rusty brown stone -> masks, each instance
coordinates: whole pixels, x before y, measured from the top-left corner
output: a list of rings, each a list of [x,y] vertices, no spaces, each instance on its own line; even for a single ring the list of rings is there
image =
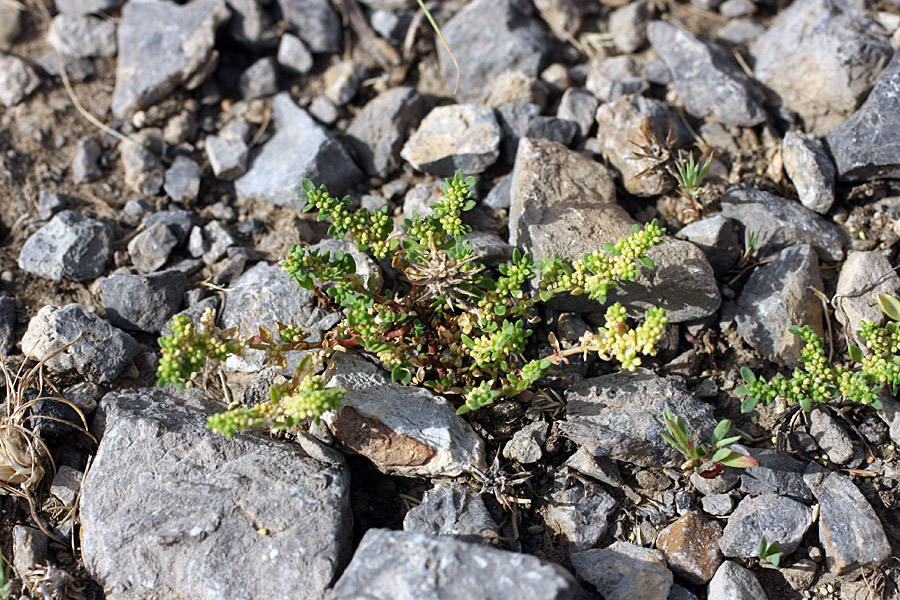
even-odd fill
[[[379,463],[391,466],[422,466],[435,454],[434,448],[414,438],[393,430],[376,418],[366,417],[350,406],[343,406],[340,411],[337,418],[330,426],[333,435],[350,449]]]
[[[722,534],[721,526],[715,522],[707,522],[699,511],[691,511],[664,529],[657,538],[657,546],[666,556],[670,569],[693,583],[704,584],[710,581],[723,560],[718,541]]]

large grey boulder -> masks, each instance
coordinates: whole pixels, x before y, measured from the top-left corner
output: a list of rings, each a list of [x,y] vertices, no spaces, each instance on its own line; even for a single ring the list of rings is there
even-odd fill
[[[84,484],[80,503],[82,552],[88,573],[103,586],[106,596],[123,599],[258,598],[272,599],[320,598],[346,561],[350,551],[352,521],[349,506],[349,473],[340,454],[302,436],[299,445],[278,441],[260,433],[239,434],[230,440],[205,428],[207,418],[215,411],[199,394],[173,396],[167,391],[147,388],[108,393],[101,402],[93,427],[103,438]]]
[[[371,529],[366,532],[346,570],[327,596],[325,600],[419,600],[437,598],[444,600],[573,600],[577,585],[571,575],[558,565],[546,563],[533,556],[469,544],[448,537],[382,529]]]
[[[80,282],[96,278],[104,273],[107,262],[112,254],[113,230],[106,224],[70,210],[59,212],[49,222],[28,238],[22,247],[18,261],[19,268],[44,278],[56,281],[67,279]]]
[[[230,11],[224,0],[196,0],[184,5],[178,5],[168,0],[155,0],[147,2],[130,2],[123,8],[118,30],[118,43],[119,55],[111,109],[117,118],[129,118],[137,111],[148,107],[160,101],[182,84],[190,90],[202,84],[215,67],[218,55],[214,47],[216,30],[228,21]]]
[[[635,222],[616,201],[615,186],[612,175],[606,167],[556,142],[523,138],[520,143],[512,176],[509,243],[532,253],[535,259],[549,258],[556,254],[573,260],[598,250],[605,243],[616,243],[620,237],[627,236]],[[621,301],[632,314],[640,314],[652,305],[665,307],[670,323],[702,318],[715,312],[721,302],[713,271],[702,251],[691,243],[667,238],[664,244],[649,250],[648,255],[656,264],[655,270],[644,270],[637,282],[626,282],[610,291],[609,302]],[[560,296],[554,298],[552,306],[560,310],[585,312],[603,310],[600,305],[584,296]]]
[[[306,203],[298,199],[302,178],[310,178],[316,186],[325,185],[334,196],[339,194],[363,176],[345,148],[336,140],[304,110],[295,104],[288,92],[281,92],[272,99],[272,118],[277,131],[252,160],[249,170],[235,182],[235,190],[242,199],[265,200],[278,205],[302,209]]]

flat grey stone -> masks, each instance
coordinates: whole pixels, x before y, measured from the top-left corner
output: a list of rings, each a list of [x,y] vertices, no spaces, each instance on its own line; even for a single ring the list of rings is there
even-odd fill
[[[791,366],[796,363],[805,344],[800,336],[790,333],[789,328],[796,325],[810,325],[819,335],[823,335],[822,304],[810,287],[820,290],[824,289],[818,261],[818,256],[811,246],[804,244],[786,248],[777,255],[771,263],[757,267],[750,276],[738,300],[737,313],[735,317],[738,332],[746,342],[767,359],[782,365]]]
[[[132,262],[140,273],[150,273],[162,267],[168,259],[172,251],[178,244],[177,239],[165,223],[159,222],[137,234],[128,244],[128,249]]]
[[[720,41],[733,45],[741,45],[757,38],[765,32],[766,28],[754,20],[739,18],[730,20],[718,31],[717,36]]]
[[[278,81],[276,60],[272,57],[262,57],[251,65],[240,75],[239,86],[242,98],[248,100],[269,96],[278,92]]]
[[[542,457],[542,447],[545,442],[549,425],[543,421],[537,421],[524,426],[514,433],[512,438],[505,445],[503,449],[503,456],[523,464],[529,464],[537,462]]]
[[[892,550],[881,523],[874,510],[850,478],[837,472],[822,473],[820,469],[811,468],[804,477],[819,504],[819,539],[825,551],[827,568],[834,574],[841,575],[852,572],[862,567],[875,567],[887,561],[892,555]]]
[[[119,55],[111,111],[118,118],[128,119],[137,111],[153,105],[166,97],[180,85],[184,85],[189,89],[199,86],[211,72],[217,61],[217,54],[214,48],[216,30],[228,20],[230,12],[224,0],[196,0],[184,5],[178,5],[168,0],[155,0],[150,2],[130,2],[123,8],[118,30]]]
[[[193,226],[195,217],[193,212],[189,210],[171,208],[166,210],[155,212],[146,216],[143,220],[143,225],[145,229],[149,229],[161,222],[166,225],[175,237],[179,246],[184,244]]]
[[[658,550],[640,547],[626,542],[616,541],[607,548],[589,550],[572,554],[571,559],[576,572],[589,583],[595,586],[606,600],[667,600],[673,581],[673,576],[667,565],[663,553]]]
[[[863,181],[873,178],[900,178],[900,142],[888,133],[895,130],[897,115],[900,104],[896,91],[900,84],[900,54],[895,51],[892,59],[881,73],[863,105],[845,121],[833,129],[827,136],[827,142],[835,161],[839,179],[843,181]]]
[[[843,245],[847,243],[846,237],[838,226],[797,203],[746,185],[735,185],[728,188],[720,201],[722,214],[741,222],[747,231],[760,234],[760,240],[757,248],[761,257],[795,244],[810,244],[822,259],[831,262],[839,262],[843,257]]]
[[[425,389],[406,386],[391,381],[388,372],[355,353],[345,352],[332,355],[337,370],[327,384],[347,389],[342,405],[337,411],[327,413],[322,417],[334,436],[350,449],[369,458],[378,469],[388,474],[417,477],[456,476],[478,469],[485,471],[484,442],[456,412],[451,402]]]
[[[835,167],[822,142],[813,135],[790,131],[784,137],[782,153],[785,171],[791,179],[797,190],[802,205],[818,213],[825,214],[830,210],[835,198]]]
[[[418,126],[427,109],[424,99],[413,87],[396,87],[380,94],[368,102],[352,121],[346,132],[349,142],[355,153],[360,167],[368,176],[386,177],[401,166],[400,152],[412,129]]]
[[[308,113],[293,102],[289,93],[283,92],[276,95],[272,102],[272,115],[277,131],[251,162],[250,169],[235,182],[235,189],[240,198],[266,200],[277,205],[302,209],[306,202],[296,198],[301,190],[300,179],[309,178],[318,186],[325,185],[336,196],[361,178],[362,174],[344,147],[310,117]]]
[[[522,138],[512,176],[509,242],[541,259],[557,254],[573,260],[600,249],[603,243],[614,243],[629,234],[634,221],[616,201],[615,187],[611,173],[602,164],[554,142]],[[609,292],[609,302],[621,301],[633,315],[638,315],[651,306],[658,305],[666,309],[670,323],[698,319],[714,313],[719,308],[720,298],[712,269],[700,249],[687,242],[668,239],[663,245],[651,249],[647,254],[656,264],[654,271],[644,270],[637,282],[624,282]],[[603,310],[600,305],[584,296],[560,296],[552,300],[551,307],[566,312],[586,312]]]
[[[609,519],[617,506],[616,500],[601,486],[586,480],[567,476],[564,471],[555,475],[554,488],[545,499],[546,503],[540,510],[548,527],[559,540],[577,551],[588,550],[600,542],[607,531]]]
[[[580,137],[584,138],[588,137],[594,124],[596,110],[599,102],[595,96],[587,90],[575,87],[566,89],[560,100],[556,116],[561,119],[573,121],[577,124]],[[637,2],[632,5],[642,5],[642,2]]]
[[[72,174],[73,182],[77,184],[92,182],[102,177],[103,172],[99,166],[98,162],[102,154],[102,149],[99,143],[95,138],[89,137],[82,137],[77,141],[75,153],[72,163]]]
[[[793,499],[772,494],[766,494],[755,497],[745,497],[730,516],[718,544],[726,557],[756,558],[760,539],[764,537],[770,542],[777,540],[781,545],[782,552],[786,555],[793,553],[800,545],[803,537],[813,522],[814,514],[813,510]]]
[[[277,40],[277,35],[266,3],[258,0],[227,0],[233,15],[228,24],[228,32],[239,42],[254,49],[266,48],[274,44]]]
[[[763,95],[754,82],[737,67],[724,49],[712,43],[699,40],[682,28],[662,21],[652,21],[647,26],[647,38],[671,72],[674,88],[689,114],[698,118],[714,117],[727,126],[755,126],[766,120],[767,115],[762,105]]]
[[[560,431],[575,442],[596,454],[646,467],[675,467],[684,462],[684,457],[664,441],[660,435],[664,432],[663,411],[667,410],[673,415],[681,416],[685,420],[694,439],[708,439],[716,424],[710,406],[694,398],[687,390],[679,378],[662,378],[645,369],[639,369],[634,372],[621,372],[584,380],[569,387],[565,394],[567,405],[566,421],[558,423]]]
[[[64,54],[74,58],[86,58],[97,57],[110,58],[115,56],[117,52],[116,37],[116,27],[113,22],[92,16],[78,16],[59,14],[53,20],[53,25],[48,35],[50,45]]]
[[[604,455],[596,456],[589,451],[586,447],[582,446],[565,462],[566,466],[582,474],[593,478],[611,487],[616,488],[620,487],[625,483],[614,460]]]
[[[202,394],[174,396],[166,391],[147,388],[108,393],[103,399],[94,427],[104,431],[100,447],[85,480],[80,504],[82,550],[87,571],[103,587],[107,596],[125,599],[156,598],[160,600],[191,598],[320,598],[348,558],[351,540],[348,470],[339,454],[303,437],[300,445],[274,440],[261,433],[244,433],[229,439],[206,429],[206,420],[216,409],[202,400]]]
[[[313,53],[332,53],[341,50],[343,32],[339,15],[334,10],[328,0],[278,0],[278,4],[284,19],[288,21],[296,31],[297,35]]]
[[[494,267],[511,261],[513,256],[514,248],[496,234],[478,231],[474,231],[462,237],[465,241],[471,243],[477,260],[489,267]]]
[[[862,321],[880,322],[883,316],[878,300],[879,293],[897,296],[900,291],[900,277],[893,271],[890,260],[880,252],[858,252],[850,251],[840,271],[835,291],[836,297],[834,301],[836,317],[843,326],[851,342],[864,347],[866,343],[855,335]],[[878,285],[874,283],[883,279]]]
[[[708,600],[769,600],[755,575],[747,569],[732,561],[724,561],[708,585]]]
[[[734,509],[734,499],[731,494],[721,493],[705,495],[701,500],[701,505],[704,513],[714,516],[725,516],[730,514]]]
[[[739,224],[734,220],[718,214],[688,224],[677,232],[676,237],[692,242],[701,249],[718,277],[725,277],[729,270],[736,266],[744,251],[744,244],[741,236]]]
[[[440,598],[444,600],[573,600],[576,584],[571,575],[558,565],[544,562],[535,557],[466,543],[448,537],[382,529],[369,529],[363,537],[349,565],[327,596],[325,600],[357,600],[364,597],[368,600],[422,600],[426,598]]]
[[[201,174],[199,165],[185,156],[180,155],[175,158],[172,165],[165,173],[163,188],[168,196],[173,200],[180,203],[190,204],[196,200],[199,193]]]
[[[79,282],[93,279],[103,274],[107,263],[112,254],[113,230],[107,225],[99,221],[86,217],[75,211],[66,210],[57,214],[46,224],[29,237],[23,246],[18,259],[19,268],[44,278],[59,281],[66,279]]]
[[[475,544],[496,542],[500,534],[497,524],[491,516],[479,492],[471,487],[438,483],[434,488],[425,492],[419,505],[409,510],[403,520],[403,531],[435,535],[449,536],[462,541]]]
[[[314,65],[313,57],[303,42],[296,36],[286,33],[281,38],[278,49],[277,58],[278,63],[283,67],[299,74],[304,74],[310,71]]]
[[[751,456],[759,462],[759,466],[740,470],[741,489],[744,493],[754,496],[770,494],[775,494],[792,498],[807,504],[813,503],[814,498],[802,478],[808,465],[786,454],[767,449],[748,449],[734,445],[732,449]]]
[[[614,10],[609,14],[608,23],[608,30],[612,36],[613,42],[622,54],[630,54],[640,49],[647,43],[646,30],[647,21],[650,17],[650,12],[647,1],[638,1],[629,3]]]
[[[205,139],[205,151],[214,174],[219,180],[230,181],[243,175],[246,171],[249,148],[242,138],[230,136],[226,137],[208,136]]]
[[[880,71],[887,63],[893,51],[882,29],[853,10],[850,4],[831,0],[801,0],[780,11],[768,30],[757,38],[750,46],[755,78],[775,92],[787,108],[799,114],[804,120],[807,131],[818,136],[824,136],[853,112],[872,87]]]
[[[7,356],[15,343],[14,332],[16,323],[15,302],[11,297],[5,295],[0,297],[0,354]]]
[[[501,152],[501,158],[504,163],[511,164],[515,161],[517,151],[521,138],[526,137],[528,129],[532,121],[540,115],[542,108],[536,104],[520,100],[505,103],[495,110],[495,114],[502,131]]]
[[[108,320],[114,325],[126,330],[134,330],[152,333],[158,332],[182,306],[182,297],[188,285],[187,277],[181,272],[171,270],[147,275],[115,274],[100,281],[100,290]]]
[[[125,182],[133,191],[146,196],[153,196],[159,193],[164,183],[165,177],[165,171],[160,158],[162,151],[161,131],[152,129],[146,129],[133,136],[129,142],[123,142],[120,147],[120,159],[125,172]]]
[[[17,56],[0,53],[0,103],[7,107],[13,107],[30,95],[39,85],[40,81],[34,70],[27,63]]]
[[[534,16],[531,3],[518,0],[475,0],[464,7],[442,26],[444,37],[454,52],[462,70],[457,97],[462,102],[483,102],[490,94],[493,86],[484,83],[494,81],[506,71],[519,71],[528,76],[537,77],[551,50],[551,42]],[[456,84],[456,69],[441,42],[436,39],[436,48],[446,91],[451,94]]]
[[[61,308],[45,306],[32,318],[22,339],[23,354],[44,362],[48,368],[59,371],[75,371],[93,383],[113,382],[141,348],[133,338],[93,313],[88,312],[79,304],[70,304]],[[50,357],[64,346],[73,343],[63,352]]]
[[[585,87],[599,100],[604,103],[618,100],[624,96],[633,94],[639,95],[649,87],[649,83],[646,79],[640,64],[630,57],[624,55],[608,57],[601,53],[594,57],[589,64]]]
[[[829,460],[840,465],[847,465],[854,456],[854,447],[848,434],[827,411],[816,407],[810,414],[811,423],[809,429],[809,433],[815,440],[821,450],[827,454]]]
[[[361,62],[353,60],[344,60],[330,66],[323,75],[323,95],[336,107],[344,106],[354,98],[365,75],[365,65]]]
[[[451,176],[458,168],[469,174],[481,173],[496,162],[500,154],[501,130],[492,110],[469,104],[436,107],[425,117],[404,145],[400,156],[418,170],[442,176]]]
[[[23,525],[15,525],[12,532],[13,566],[20,579],[24,580],[29,571],[38,566],[46,563],[48,558],[48,543],[50,538],[38,529]]]

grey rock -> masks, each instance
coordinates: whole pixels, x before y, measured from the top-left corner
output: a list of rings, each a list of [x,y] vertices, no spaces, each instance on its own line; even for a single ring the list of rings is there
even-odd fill
[[[49,220],[54,215],[64,209],[68,204],[68,200],[66,196],[47,190],[41,190],[38,199],[38,215],[41,220]]]
[[[701,500],[701,504],[703,511],[707,514],[714,516],[725,516],[730,514],[734,509],[734,499],[731,494],[724,493],[705,495]]]
[[[755,126],[765,121],[767,115],[762,105],[763,96],[753,81],[734,64],[726,51],[717,45],[699,40],[683,29],[671,24],[660,21],[653,21],[647,25],[647,36],[652,46],[666,64],[672,76],[674,88],[689,114],[699,118],[714,117],[728,126]]]
[[[453,48],[462,70],[457,98],[464,102],[482,102],[490,94],[492,86],[484,84],[497,79],[505,71],[520,71],[529,76],[538,76],[551,49],[550,40],[532,14],[533,10],[530,3],[519,0],[475,0],[464,7],[442,26],[443,34],[449,45]],[[446,90],[452,91],[456,84],[456,69],[440,41],[436,41],[438,56]]]
[[[547,140],[560,143],[565,146],[569,146],[577,136],[579,129],[578,124],[572,121],[555,117],[545,116],[537,116],[529,120],[527,128],[525,132],[525,136],[530,138]]]
[[[132,137],[130,142],[123,143],[120,148],[121,156],[121,161],[125,171],[125,182],[131,189],[140,194],[150,196],[158,194],[164,183],[165,173],[160,157],[162,149],[161,131],[148,129]]]
[[[141,198],[134,198],[126,202],[119,214],[119,221],[129,227],[137,227],[142,221],[154,208],[145,200]]]
[[[194,202],[199,194],[200,182],[200,167],[192,160],[180,154],[175,159],[172,165],[165,173],[163,188],[168,196],[176,202],[189,204]]]
[[[86,281],[102,275],[112,254],[113,231],[108,225],[70,210],[66,210],[59,213],[45,225],[30,236],[23,246],[18,259],[19,268],[44,278],[59,281],[66,279],[74,281]]]
[[[531,103],[518,101],[504,104],[495,111],[496,117],[502,131],[501,157],[505,163],[512,164],[515,160],[518,147],[521,138],[526,136],[527,131],[532,120],[540,115],[541,109],[538,105]]]
[[[843,181],[862,181],[874,178],[900,178],[900,144],[895,137],[888,134],[896,126],[895,119],[900,103],[895,90],[900,86],[900,53],[895,52],[893,58],[882,72],[862,106],[845,121],[833,129],[827,136],[827,142],[835,161],[839,179]]]
[[[766,595],[756,576],[749,570],[732,561],[724,561],[708,585],[708,600],[768,600]]]
[[[866,343],[855,335],[862,321],[880,322],[883,314],[878,301],[879,294],[898,295],[900,291],[900,278],[893,270],[890,262],[886,256],[878,252],[855,252],[851,251],[841,268],[835,291],[835,315],[852,342],[864,347]]]
[[[205,140],[205,151],[214,174],[219,180],[230,181],[243,175],[246,171],[249,148],[242,138],[230,136],[226,137],[208,136]]]
[[[564,542],[577,551],[588,550],[599,542],[607,532],[608,522],[617,505],[616,500],[601,486],[586,480],[570,477],[563,473],[557,473],[554,483],[554,488],[546,498],[546,503],[540,510],[549,529]]]
[[[182,297],[188,285],[187,277],[181,272],[170,270],[147,275],[115,274],[100,281],[100,291],[108,320],[114,325],[123,329],[156,333],[181,309]]]
[[[130,118],[136,111],[149,107],[166,97],[180,85],[192,89],[202,84],[217,63],[217,54],[214,48],[216,30],[228,20],[230,12],[224,0],[196,0],[182,6],[166,0],[152,2],[131,2],[124,7],[118,30],[119,57],[111,110],[117,118]]]
[[[408,29],[413,17],[411,11],[405,10],[397,10],[375,9],[370,14],[370,24],[375,32],[385,39],[402,42]]]
[[[509,102],[516,102],[533,103],[543,108],[547,105],[549,92],[545,83],[535,76],[529,75],[520,71],[507,71],[500,74],[493,83],[490,94],[483,103],[490,108],[497,108]]]
[[[54,3],[60,14],[73,15],[84,15],[94,13],[103,13],[112,11],[124,4],[124,0],[58,0]]]
[[[470,487],[446,484],[439,484],[425,493],[420,504],[408,511],[403,521],[403,530],[430,535],[450,536],[461,541],[476,544],[496,542],[499,536],[499,529],[478,492]]]
[[[734,219],[742,223],[747,231],[760,233],[760,240],[757,247],[761,257],[794,244],[810,244],[823,260],[837,262],[843,258],[843,246],[847,239],[838,226],[799,204],[746,185],[736,185],[728,187],[720,202],[723,215]]]
[[[764,537],[770,541],[778,540],[785,555],[791,554],[799,547],[803,537],[813,522],[814,514],[813,510],[793,499],[772,494],[765,494],[757,497],[745,497],[730,516],[719,543],[722,553],[728,557],[752,558],[757,556],[759,540]]]
[[[294,103],[289,93],[283,92],[276,95],[272,102],[272,115],[277,131],[253,160],[249,170],[235,182],[235,190],[240,198],[266,200],[278,205],[300,208],[306,203],[298,200],[301,179],[310,178],[317,186],[326,185],[332,194],[337,195],[362,177],[362,173],[353,161],[345,148],[312,119],[307,112]]]
[[[888,425],[889,429],[888,434],[895,444],[900,444],[900,402],[887,394],[882,393],[880,396],[884,406],[883,410],[878,411],[878,415],[884,423]]]
[[[753,0],[727,0],[719,6],[719,11],[722,16],[732,19],[749,16],[756,12],[756,5]]]
[[[190,303],[188,307],[177,314],[183,315],[189,318],[193,322],[197,324],[208,308],[218,312],[219,306],[219,298],[212,296]],[[263,392],[262,399],[252,403],[248,402],[248,407],[263,400],[267,401],[270,400],[269,388],[274,382],[269,378],[264,378],[263,375],[268,375],[267,370],[281,378],[280,383],[287,380],[280,375],[274,367],[267,367],[258,375],[251,379],[246,390],[244,395],[245,401],[253,395],[252,386],[254,381],[265,379],[267,382],[264,389],[259,391]],[[161,336],[170,335],[173,333],[170,327],[173,322],[171,318],[159,332]]]
[[[664,102],[639,96],[628,96],[615,101],[603,104],[596,110],[597,136],[601,153],[622,175],[623,185],[629,193],[640,196],[654,196],[666,193],[674,187],[675,182],[665,169],[660,167],[658,161],[648,158],[642,158],[640,145],[654,144],[652,140],[646,138],[643,127],[649,127],[658,140],[664,140],[671,136],[674,140],[674,147],[686,144],[689,138],[684,126],[679,117],[672,112]]]
[[[849,477],[835,472],[823,473],[818,469],[811,468],[804,479],[819,503],[819,539],[825,551],[827,568],[834,574],[841,575],[852,572],[862,567],[876,567],[892,557],[892,550],[881,523],[872,507]]]
[[[26,575],[34,568],[46,563],[48,558],[48,543],[50,538],[40,530],[24,525],[15,525],[12,532],[13,566],[20,579],[25,580]]]
[[[756,39],[750,46],[755,78],[778,94],[785,107],[797,113],[803,118],[807,131],[818,136],[823,136],[848,117],[869,92],[880,72],[892,57],[892,48],[877,26],[856,14],[849,4],[828,0],[801,0],[782,10],[767,31]]]
[[[215,597],[284,599],[300,597],[319,598],[345,563],[350,550],[349,474],[341,456],[302,436],[300,445],[274,440],[261,433],[241,434],[230,440],[206,429],[206,420],[216,410],[196,396],[174,396],[163,390],[141,389],[106,394],[94,426],[104,431],[101,445],[85,480],[80,506],[82,548],[86,569],[110,596],[126,599],[149,598],[165,599]]]
[[[86,80],[95,75],[96,71],[93,60],[89,59],[77,59],[66,56],[62,56],[62,61],[65,65],[67,76],[71,82],[81,82]],[[51,50],[36,60],[35,64],[41,68],[45,73],[53,77],[61,78],[60,65],[59,57],[55,51]]]
[[[140,273],[151,273],[164,265],[173,249],[178,245],[178,240],[167,225],[161,221],[137,234],[128,244],[128,249],[132,262]]]
[[[325,600],[353,600],[365,597],[370,600],[421,600],[425,598],[440,598],[444,600],[573,600],[576,584],[572,576],[558,565],[543,562],[533,556],[470,544],[447,537],[381,529],[370,529],[364,535],[349,565],[327,596]]]
[[[76,58],[84,58],[97,57],[110,58],[115,56],[117,51],[116,40],[116,27],[113,22],[92,16],[78,16],[59,14],[53,20],[53,25],[48,35],[48,41],[53,47],[66,55]]]
[[[625,483],[614,460],[604,455],[596,456],[589,451],[586,447],[582,446],[564,463],[570,468],[582,474],[593,478],[611,487],[618,488]]]
[[[481,202],[482,205],[491,209],[506,209],[510,207],[510,194],[512,181],[512,177],[508,175],[498,181]]]
[[[365,64],[352,60],[345,60],[330,66],[323,75],[324,90],[323,95],[335,106],[343,106],[352,100],[357,93],[358,87],[365,75]]]
[[[456,412],[449,401],[424,389],[405,386],[391,381],[387,372],[354,353],[336,353],[333,357],[337,369],[328,384],[348,389],[340,408],[322,416],[334,436],[350,449],[369,458],[377,468],[385,473],[406,476],[458,476],[475,468],[485,471],[484,442]]]
[[[14,333],[16,323],[15,302],[12,298],[5,296],[0,296],[0,354],[4,355],[8,355],[15,342]]]
[[[721,215],[714,215],[691,223],[682,228],[676,235],[693,243],[701,249],[718,277],[724,277],[738,262],[742,255],[744,247],[740,233],[740,227],[737,222]]]
[[[143,225],[145,229],[151,228],[158,223],[164,223],[176,238],[178,246],[183,245],[194,223],[194,214],[190,210],[178,209],[167,209],[167,210],[156,212],[147,216],[143,221]]]
[[[615,45],[622,54],[630,54],[639,50],[646,44],[646,24],[651,14],[646,1],[638,1],[629,3],[614,10],[609,14],[608,23],[608,30],[611,34]]]
[[[92,182],[102,177],[103,173],[98,163],[102,153],[102,149],[99,143],[95,138],[89,137],[83,137],[78,140],[72,163],[72,175],[74,183],[78,184]]]
[[[677,584],[673,584],[669,592],[668,600],[699,600],[695,594],[689,590]]]
[[[50,491],[51,495],[63,502],[64,506],[74,506],[77,496],[80,491],[82,481],[84,474],[83,472],[68,466],[63,465],[59,467],[55,475],[52,480]]]
[[[813,437],[821,450],[827,454],[830,461],[842,465],[847,465],[854,456],[854,448],[851,439],[845,430],[823,409],[817,408],[810,412],[811,422],[809,432]]]
[[[229,257],[225,263],[216,273],[211,280],[214,285],[225,287],[234,279],[240,275],[243,271],[249,258],[249,252],[243,252]]]
[[[740,483],[741,479],[738,470],[726,467],[718,477],[711,479],[704,478],[697,472],[692,473],[689,479],[693,487],[702,494],[706,495],[723,493],[731,491]],[[735,444],[731,446],[733,450],[739,446]]]
[[[514,248],[495,234],[477,231],[474,231],[463,236],[464,240],[471,243],[478,261],[490,267],[494,267],[511,261],[513,256]]]
[[[439,201],[442,194],[441,189],[442,186],[440,181],[433,181],[431,182],[424,182],[416,185],[408,191],[404,197],[403,206],[403,213],[405,217],[412,218],[414,213],[421,217],[428,216],[433,214],[432,205]]]
[[[759,466],[747,469],[741,470],[741,490],[747,494],[754,496],[775,494],[792,498],[810,505],[814,499],[803,479],[806,468],[806,464],[794,458],[787,454],[765,449],[745,449],[734,444],[731,449],[751,456],[759,462]]]
[[[707,440],[716,424],[710,406],[692,397],[679,378],[661,378],[643,368],[633,372],[623,372],[587,379],[569,387],[565,394],[567,405],[566,421],[559,424],[560,431],[578,444],[586,447],[596,455],[607,455],[611,458],[647,467],[679,466],[685,458],[663,440],[660,434],[666,432],[662,417],[664,410],[684,418],[692,435]]]
[[[243,99],[248,100],[272,95],[278,92],[278,86],[277,65],[274,57],[263,57],[256,61],[241,74],[239,82],[239,88]]]
[[[752,272],[739,298],[735,318],[738,332],[746,342],[767,359],[788,366],[796,363],[805,344],[799,336],[790,333],[789,328],[798,324],[810,325],[818,334],[823,335],[822,304],[810,287],[820,290],[824,289],[816,253],[811,246],[804,244],[783,249],[771,263],[759,267]]]
[[[529,424],[516,431],[513,436],[505,445],[503,449],[503,456],[510,459],[515,460],[522,464],[529,464],[539,461],[542,455],[542,447],[545,442],[549,425],[543,421],[538,421]]]
[[[272,45],[276,40],[276,33],[273,27],[272,20],[266,7],[267,2],[261,2],[257,0],[226,0],[232,12],[232,16],[228,23],[228,32],[239,42],[252,48],[264,48]]]
[[[784,137],[782,153],[785,171],[797,189],[801,203],[809,209],[824,215],[830,210],[835,198],[835,168],[821,141],[813,135],[790,131]]]
[[[336,251],[341,251],[349,255],[354,259],[356,266],[356,273],[362,280],[366,288],[376,293],[381,292],[383,285],[383,277],[381,269],[378,264],[368,253],[359,251],[356,244],[348,239],[339,240],[326,238],[310,247],[323,253],[329,250],[332,254]],[[333,284],[317,281],[317,286],[321,289],[327,290]]]
[[[422,121],[404,145],[400,156],[418,170],[443,176],[451,176],[458,168],[469,174],[481,173],[495,163],[500,153],[501,130],[493,111],[470,104],[459,104],[434,108]]]
[[[30,95],[39,85],[40,81],[34,70],[27,63],[17,56],[0,53],[0,103],[7,107],[13,107]]]
[[[63,392],[63,397],[73,403],[85,416],[89,416],[96,410],[98,400],[103,396],[103,389],[99,385],[89,382],[83,381],[65,389]]]
[[[659,550],[644,548],[617,540],[607,548],[589,550],[572,554],[571,558],[573,566],[579,575],[597,588],[606,600],[667,600],[673,581],[673,575],[667,567],[664,555]]]
[[[21,16],[19,6],[10,4],[0,5],[0,51],[5,51],[9,49],[21,32]]]
[[[79,304],[70,304],[61,308],[45,306],[33,317],[22,340],[23,353],[39,361],[44,361],[48,368],[59,371],[75,371],[94,383],[110,382],[115,380],[140,349],[139,344],[130,336],[96,315],[87,311]],[[73,343],[66,350],[52,357],[61,347]]]
[[[560,100],[556,117],[572,121],[578,125],[580,137],[584,138],[588,137],[594,124],[595,114],[599,102],[595,96],[585,89],[584,88],[567,88]],[[636,2],[627,6],[642,5],[644,2]]]
[[[308,72],[312,69],[314,62],[311,54],[303,42],[296,36],[286,33],[281,38],[278,49],[277,58],[278,63],[283,67],[299,74],[304,74]]]
[[[620,237],[628,235],[634,222],[624,209],[616,203],[614,182],[610,173],[603,165],[553,142],[522,138],[512,176],[509,243],[532,253],[535,259],[547,258],[556,253],[569,259],[580,258],[583,254],[596,251],[604,242],[615,243]],[[670,323],[706,317],[718,309],[720,299],[713,272],[700,249],[687,242],[668,240],[664,245],[651,249],[648,255],[656,264],[656,270],[644,272],[637,282],[626,282],[609,292],[609,301],[620,301],[631,310],[642,311],[657,303],[666,309]],[[601,311],[598,304],[583,297],[555,297],[552,308],[567,312]]]
[[[310,103],[308,107],[309,114],[321,123],[328,125],[334,124],[340,116],[337,107],[323,95],[317,95]]]
[[[732,19],[725,24],[717,33],[718,39],[723,42],[733,45],[741,45],[755,39],[761,35],[766,31],[765,27],[754,20],[748,19]]]
[[[801,593],[812,588],[818,574],[818,565],[811,559],[806,558],[795,561],[788,567],[782,567],[778,570],[783,576],[786,582],[790,585],[793,590]]]
[[[355,152],[359,165],[367,175],[385,178],[401,166],[400,152],[409,135],[410,131],[418,125],[425,113],[426,106],[422,96],[412,87],[396,87],[380,94],[368,102],[352,121],[346,131],[348,141]]]
[[[642,72],[640,64],[627,55],[608,57],[599,53],[590,63],[585,86],[588,90],[602,102],[611,102],[619,99],[625,95],[634,94],[640,94],[650,86]]]
[[[341,50],[343,33],[339,15],[334,10],[328,0],[278,0],[278,5],[284,18],[294,27],[298,36],[313,53],[332,53]]]
[[[234,245],[235,239],[227,229],[218,221],[211,221],[202,228],[203,245],[204,249],[200,256],[205,264],[212,265],[223,257],[230,247]]]

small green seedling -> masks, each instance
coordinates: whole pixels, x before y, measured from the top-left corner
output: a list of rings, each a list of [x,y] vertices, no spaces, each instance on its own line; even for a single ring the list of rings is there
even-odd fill
[[[0,600],[6,600],[11,595],[12,587],[11,574],[8,566],[1,552],[0,554]]]
[[[780,565],[780,561],[783,555],[780,546],[780,542],[776,540],[769,544],[764,536],[760,541],[757,552],[757,555],[760,561],[760,566],[772,569],[778,569]]]
[[[718,476],[722,471],[724,466],[739,468],[754,467],[760,465],[756,459],[732,451],[726,446],[739,440],[740,436],[726,437],[731,428],[731,423],[728,419],[721,421],[714,430],[710,445],[700,444],[695,444],[691,441],[687,426],[681,417],[674,417],[665,409],[664,414],[665,424],[669,434],[661,434],[663,439],[684,455],[686,461],[680,468],[685,471],[693,469],[705,478],[712,479]]]
[[[760,238],[762,234],[759,230],[755,231],[745,230],[744,250],[740,259],[735,268],[738,270],[742,269],[749,264],[750,260],[757,250],[759,245]]]
[[[686,161],[679,153],[679,158],[675,163],[675,171],[674,176],[682,193],[696,202],[702,191],[701,188],[702,182],[706,175],[710,166],[712,158],[712,154],[708,155],[705,161],[701,162],[695,162],[693,153],[690,152]]]

